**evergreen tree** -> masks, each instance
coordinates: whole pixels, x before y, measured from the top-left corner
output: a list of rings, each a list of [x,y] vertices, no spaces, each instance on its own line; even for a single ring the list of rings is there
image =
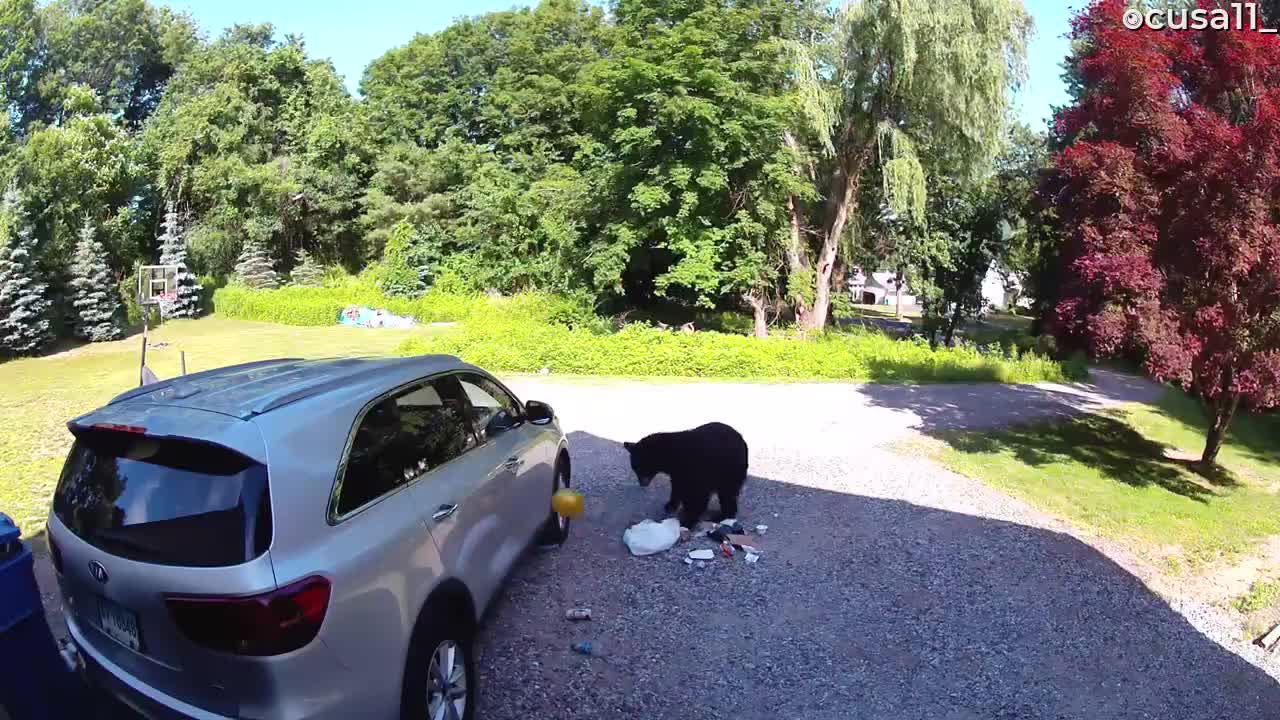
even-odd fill
[[[160,264],[177,266],[177,279],[174,298],[163,302],[161,306],[164,317],[185,318],[193,318],[199,314],[200,293],[201,287],[187,265],[187,253],[186,240],[174,205],[169,203],[163,225],[163,234],[158,238],[160,245]]]
[[[292,285],[307,287],[319,287],[323,284],[324,268],[303,248],[298,254],[298,262],[291,274],[290,279]]]
[[[72,291],[72,302],[78,320],[76,330],[78,335],[93,342],[118,339],[123,332],[119,317],[120,304],[107,262],[104,246],[97,240],[94,225],[86,218],[81,230],[72,265],[72,277],[70,284]]]
[[[245,244],[235,267],[235,271],[241,283],[252,289],[277,289],[280,285],[278,275],[274,269],[270,258],[265,248],[259,241],[249,240]]]
[[[52,305],[48,297],[46,284],[42,281],[35,254],[36,242],[31,221],[23,207],[18,191],[11,186],[4,196],[4,208],[9,227],[0,249],[0,350],[12,354],[28,354],[39,350],[52,339],[50,317]]]

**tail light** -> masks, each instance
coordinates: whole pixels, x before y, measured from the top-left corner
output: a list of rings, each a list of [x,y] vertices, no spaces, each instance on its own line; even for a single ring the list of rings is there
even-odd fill
[[[301,580],[268,593],[247,597],[228,597],[172,595],[166,597],[166,604],[179,629],[192,641],[208,648],[240,655],[265,656],[284,654],[303,647],[315,638],[324,619],[330,596],[330,581],[317,576]]]
[[[60,575],[63,573],[63,560],[61,550],[50,534],[48,537],[48,544],[52,562],[56,572]]]

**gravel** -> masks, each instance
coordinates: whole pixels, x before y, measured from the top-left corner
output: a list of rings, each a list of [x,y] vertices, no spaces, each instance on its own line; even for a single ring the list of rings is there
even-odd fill
[[[575,522],[569,543],[559,550],[535,554],[522,564],[489,615],[479,641],[480,718],[722,717],[727,718],[1276,718],[1280,702],[1279,670],[1243,645],[1230,618],[1215,608],[1160,599],[1124,566],[1123,552],[1106,554],[1022,503],[917,458],[905,458],[881,446],[927,427],[988,426],[1150,397],[1152,387],[1105,374],[1097,387],[936,386],[908,388],[554,381],[546,378],[513,380],[520,395],[553,403],[571,437],[575,485],[587,494],[587,515]],[[646,517],[661,518],[664,480],[645,491],[633,481],[621,443],[655,431],[687,428],[715,418],[739,427],[751,446],[751,471],[742,500],[742,523],[769,525],[757,564],[719,557],[700,568],[682,563],[687,550],[710,545],[694,540],[657,557],[633,558],[620,542],[624,527]],[[564,609],[591,606],[591,622],[567,623]],[[592,641],[601,657],[583,657],[569,649],[577,641]]]

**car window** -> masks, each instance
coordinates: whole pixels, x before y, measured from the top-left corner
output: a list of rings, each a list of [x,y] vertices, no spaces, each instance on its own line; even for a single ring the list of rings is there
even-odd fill
[[[77,537],[116,556],[158,564],[211,567],[236,565],[251,560],[268,550],[272,533],[267,467],[238,453],[217,445],[181,438],[156,438],[115,431],[81,430],[64,466],[53,500],[54,513]]]
[[[523,414],[517,401],[494,382],[486,378],[475,375],[462,375],[459,379],[463,390],[471,407],[477,433],[481,442],[517,426],[523,422]]]
[[[343,515],[407,483],[459,456],[475,444],[475,439],[467,424],[463,396],[452,377],[416,385],[378,402],[367,411],[357,428],[337,495],[336,514]]]

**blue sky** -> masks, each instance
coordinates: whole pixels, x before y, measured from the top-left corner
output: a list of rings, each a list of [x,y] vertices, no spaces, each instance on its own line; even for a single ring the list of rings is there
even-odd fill
[[[504,9],[520,3],[509,0],[471,0],[448,2],[437,0],[364,0],[358,3],[320,2],[313,0],[173,0],[164,4],[190,12],[210,37],[234,22],[271,22],[281,34],[292,33],[304,35],[311,55],[330,58],[353,92],[366,65],[389,48],[406,43],[418,32],[428,33],[444,28],[456,17]],[[1037,31],[1029,52],[1029,80],[1017,99],[1021,116],[1037,130],[1043,127],[1054,106],[1062,104],[1066,97],[1059,66],[1069,47],[1065,39],[1072,7],[1080,7],[1086,0],[1024,0],[1036,21]]]

